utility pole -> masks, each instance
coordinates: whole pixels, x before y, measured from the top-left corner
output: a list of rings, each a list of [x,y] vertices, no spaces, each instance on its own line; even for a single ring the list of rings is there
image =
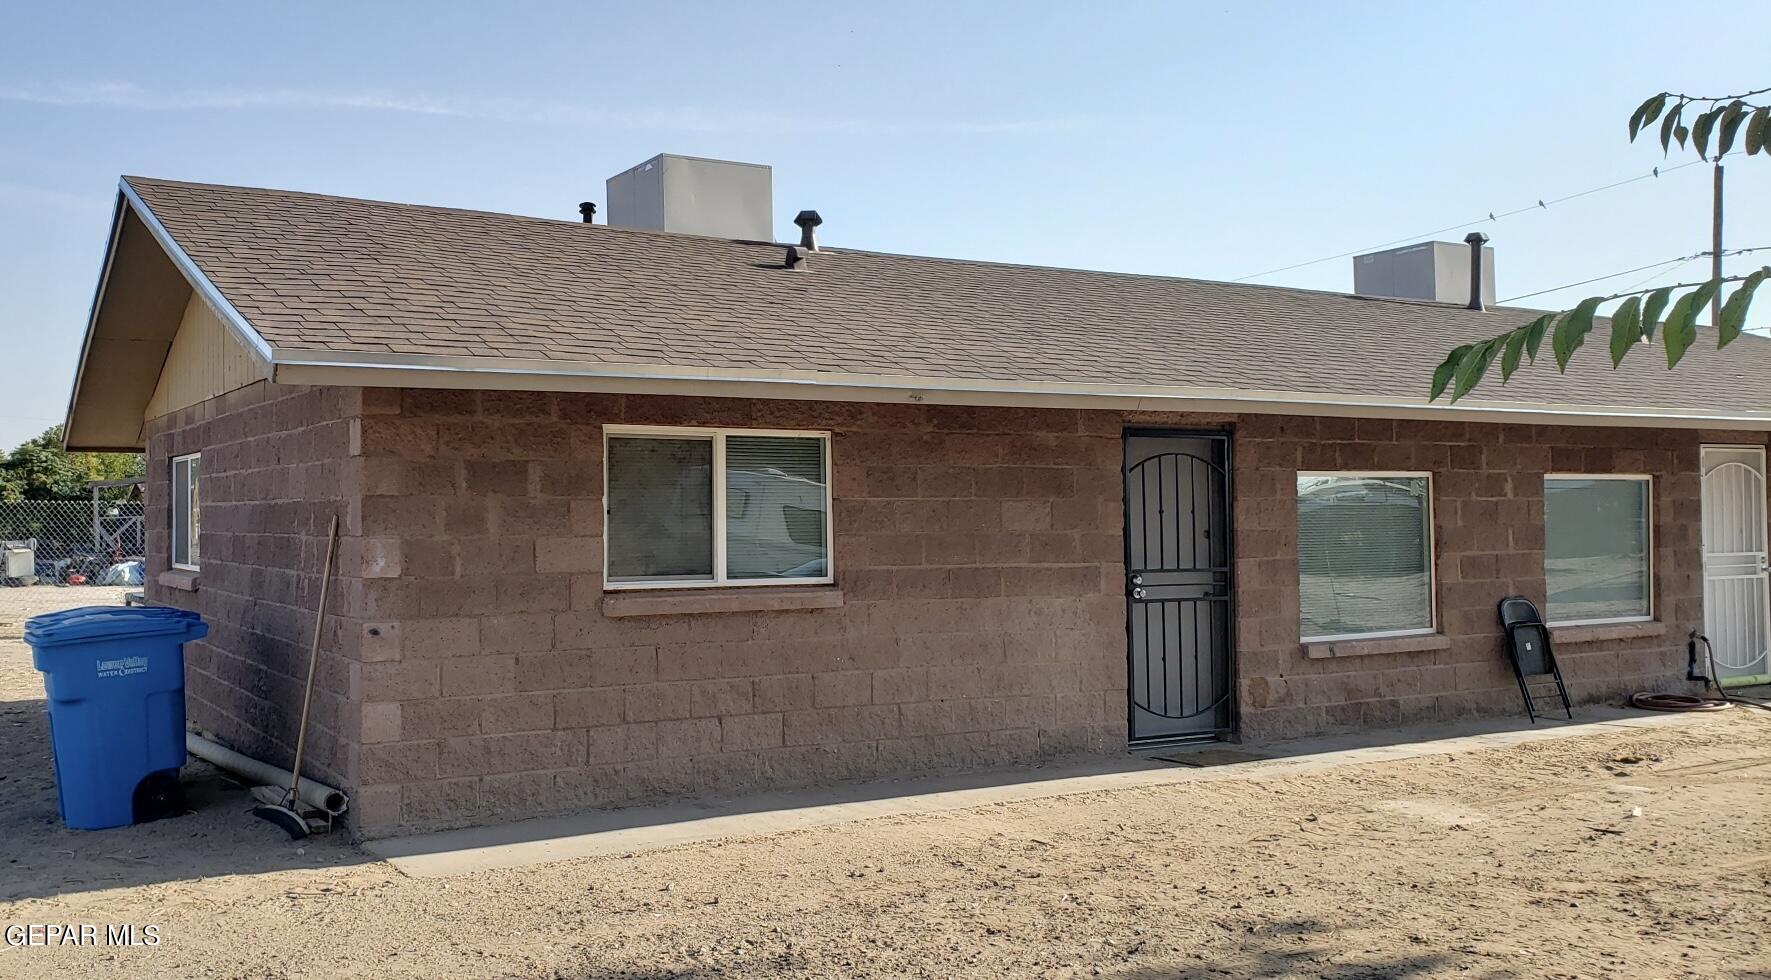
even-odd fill
[[[1719,281],[1723,275],[1723,212],[1724,170],[1719,157],[1714,166],[1713,190],[1712,247],[1712,280]],[[1711,301],[1710,313],[1712,329],[1719,326],[1722,301],[1721,290],[1719,286]]]

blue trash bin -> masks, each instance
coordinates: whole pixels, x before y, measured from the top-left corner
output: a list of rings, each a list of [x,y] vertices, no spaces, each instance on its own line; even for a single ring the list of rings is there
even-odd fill
[[[34,666],[43,673],[61,815],[71,829],[98,829],[123,826],[162,815],[178,798],[177,771],[186,760],[183,643],[207,635],[208,627],[196,613],[164,607],[95,606],[65,610],[29,619],[23,637],[33,649]]]

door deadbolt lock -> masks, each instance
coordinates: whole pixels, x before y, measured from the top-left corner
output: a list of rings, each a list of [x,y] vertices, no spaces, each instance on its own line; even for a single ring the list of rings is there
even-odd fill
[[[1144,583],[1141,574],[1133,574],[1130,578],[1130,583],[1134,586],[1140,586]]]

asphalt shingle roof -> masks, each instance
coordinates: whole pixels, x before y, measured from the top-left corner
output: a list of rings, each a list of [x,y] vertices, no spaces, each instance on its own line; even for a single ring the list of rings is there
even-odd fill
[[[1459,306],[1266,286],[886,254],[841,248],[812,255],[806,272],[783,271],[781,246],[491,213],[132,177],[127,181],[192,260],[277,352],[314,351],[536,359],[560,362],[1004,381],[1191,387],[1383,398],[1424,396],[1429,375],[1450,347],[1525,323],[1536,311],[1500,308],[1477,314]],[[1771,341],[1749,336],[1721,353],[1701,342],[1678,371],[1668,373],[1658,350],[1638,352],[1612,372],[1602,323],[1564,377],[1542,360],[1502,388],[1494,379],[1473,400],[1578,408],[1613,406],[1766,415]]]

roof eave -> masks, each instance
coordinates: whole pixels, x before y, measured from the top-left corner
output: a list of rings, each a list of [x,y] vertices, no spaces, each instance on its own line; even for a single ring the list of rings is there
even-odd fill
[[[274,352],[269,344],[221,292],[191,257],[179,244],[125,178],[119,178],[120,193],[189,283],[221,317],[242,343],[266,364],[274,363]]]
[[[98,319],[123,225],[126,205],[124,196],[120,192],[114,204],[112,223],[107,239],[107,247],[91,304],[67,407],[63,420],[61,446],[64,452],[76,451],[69,441],[74,429],[74,414],[97,326]]]
[[[75,415],[115,262],[127,214],[134,213],[186,281],[219,315],[241,342],[262,361],[267,378],[272,370],[273,352],[270,346],[242,314],[232,305],[171,234],[125,178],[119,178],[118,189],[107,246],[89,312],[73,383],[63,421],[62,448],[66,451],[103,452],[139,452],[140,446],[80,445],[72,441],[75,431]]]
[[[1319,392],[919,377],[780,370],[754,371],[638,364],[570,363],[490,357],[275,350],[273,381],[285,384],[558,391],[1018,407],[1058,407],[1138,411],[1278,414],[1350,417],[1666,428],[1713,428],[1771,431],[1771,415],[1729,415],[1653,407],[1496,402],[1431,403],[1421,399],[1359,399]]]

